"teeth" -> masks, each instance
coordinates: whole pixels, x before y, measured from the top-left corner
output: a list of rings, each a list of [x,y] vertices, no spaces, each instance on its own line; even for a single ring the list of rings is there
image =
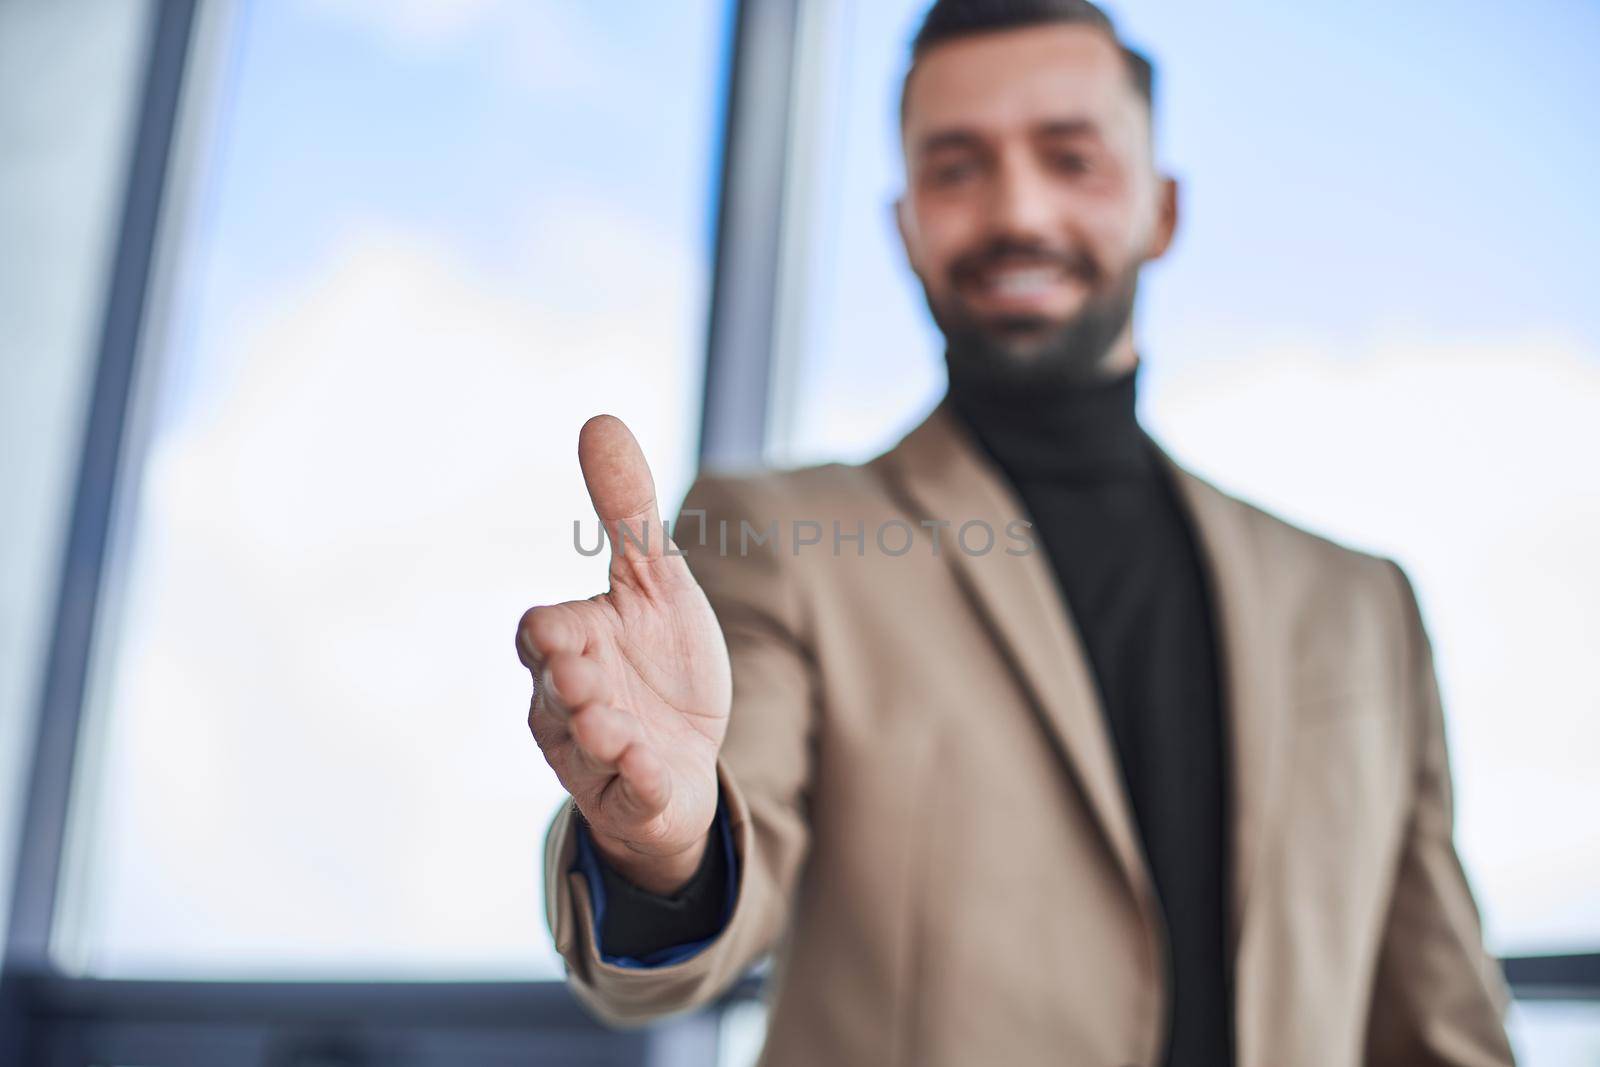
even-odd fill
[[[1037,294],[1055,284],[1059,277],[1059,273],[1056,269],[1042,268],[1004,271],[992,275],[989,280],[990,287],[999,294],[1005,296],[1027,296]]]

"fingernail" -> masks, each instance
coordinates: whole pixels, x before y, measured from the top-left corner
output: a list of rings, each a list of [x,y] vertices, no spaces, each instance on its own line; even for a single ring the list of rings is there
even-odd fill
[[[553,677],[549,669],[547,668],[541,672],[540,681],[541,686],[550,698],[556,701],[564,704],[564,700],[553,682]]]

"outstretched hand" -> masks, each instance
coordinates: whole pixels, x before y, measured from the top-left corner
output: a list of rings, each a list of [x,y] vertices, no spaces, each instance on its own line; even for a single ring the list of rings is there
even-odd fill
[[[619,419],[599,414],[584,424],[579,437],[579,462],[596,513],[611,543],[609,589],[589,599],[530,608],[516,630],[518,655],[535,680],[528,724],[548,763],[574,799],[606,861],[637,886],[668,894],[688,880],[699,864],[719,799],[715,762],[726,731],[731,701],[730,661],[718,621],[682,557],[669,549],[649,468],[633,435]]]

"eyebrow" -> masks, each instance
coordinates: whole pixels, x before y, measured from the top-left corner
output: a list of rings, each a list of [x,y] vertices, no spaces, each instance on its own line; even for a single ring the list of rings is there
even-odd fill
[[[1053,120],[1040,124],[1036,129],[1037,133],[1052,137],[1068,137],[1086,135],[1098,136],[1101,128],[1092,119],[1078,117],[1074,118]]]
[[[978,148],[982,146],[983,139],[972,131],[964,129],[947,129],[933,132],[922,139],[918,147],[919,153],[924,155],[946,150]]]
[[[962,128],[950,128],[935,131],[923,137],[918,146],[919,153],[924,155],[945,150],[969,149],[982,147],[985,139],[973,130]],[[1036,125],[1032,131],[1033,135],[1055,138],[1066,138],[1080,136],[1099,136],[1101,127],[1093,120],[1083,116],[1047,120]]]

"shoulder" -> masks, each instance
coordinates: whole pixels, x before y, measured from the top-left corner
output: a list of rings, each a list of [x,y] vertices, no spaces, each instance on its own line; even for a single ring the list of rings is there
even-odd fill
[[[708,519],[729,518],[763,522],[828,521],[839,519],[853,519],[884,505],[887,495],[881,477],[871,464],[846,464],[837,462],[800,467],[700,473],[685,496],[683,511],[704,510]]]
[[[1245,529],[1260,561],[1271,577],[1304,588],[1306,592],[1330,594],[1336,589],[1354,588],[1367,593],[1394,587],[1396,564],[1386,556],[1341,541],[1327,534],[1291,520],[1256,503],[1219,489],[1193,475],[1188,475],[1235,513],[1240,526]]]
[[[1230,537],[1232,550],[1246,560],[1261,599],[1259,606],[1286,641],[1309,689],[1346,687],[1353,662],[1365,664],[1373,671],[1392,675],[1401,664],[1415,658],[1418,643],[1425,640],[1416,598],[1406,573],[1391,557],[1343,542],[1219,488],[1189,472],[1181,471],[1189,495],[1211,522],[1200,521],[1200,539]]]

